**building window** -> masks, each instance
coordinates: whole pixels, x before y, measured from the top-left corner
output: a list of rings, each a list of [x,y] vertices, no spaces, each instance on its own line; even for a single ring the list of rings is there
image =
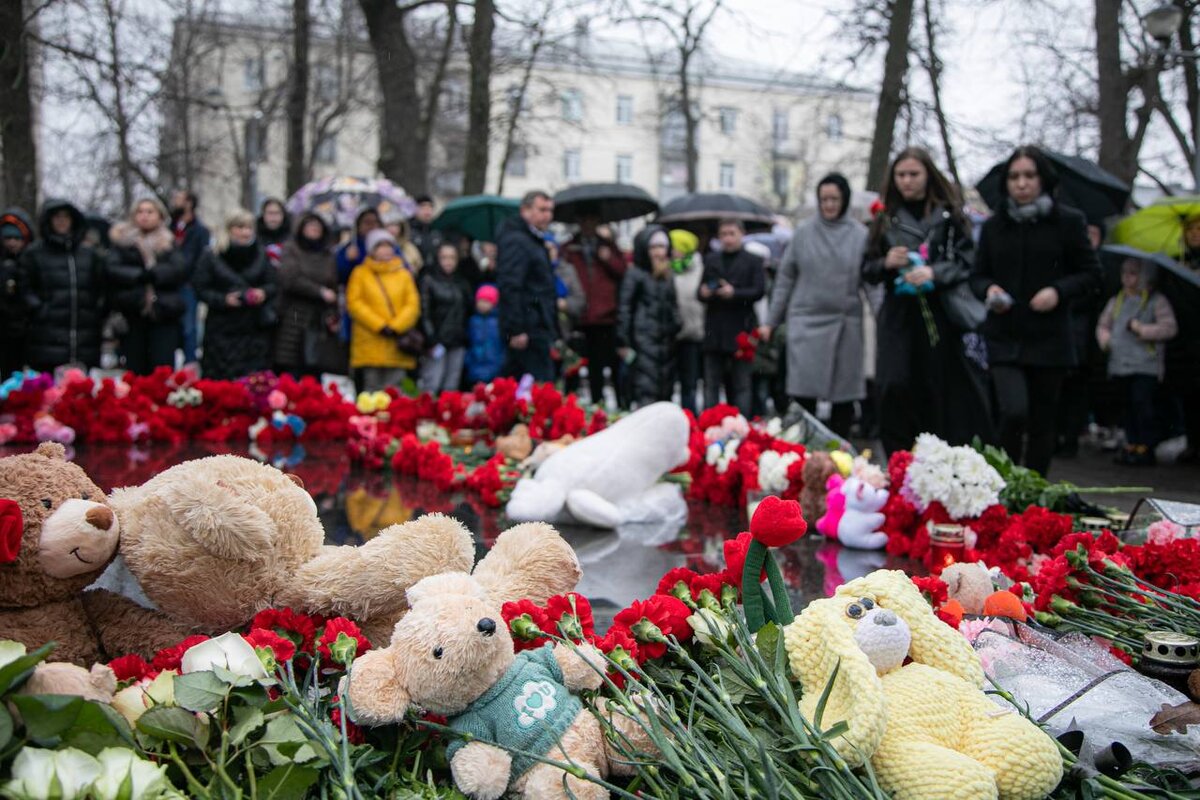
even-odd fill
[[[569,149],[564,152],[563,159],[563,176],[566,181],[579,181],[581,174],[581,151],[577,149]]]
[[[314,83],[314,94],[319,102],[328,104],[337,101],[339,94],[338,78],[337,72],[333,66],[327,63],[317,63],[313,72]]]
[[[628,183],[632,182],[633,165],[633,155],[623,154],[616,157],[616,182],[621,183]]]
[[[773,114],[772,132],[774,144],[778,146],[785,144],[789,137],[789,122],[787,110],[780,109],[776,109]]]
[[[575,89],[564,90],[561,96],[561,101],[562,107],[561,112],[563,120],[569,122],[578,123],[583,121],[583,101],[581,93]]]
[[[722,191],[732,191],[735,187],[735,165],[731,162],[721,162],[719,173],[719,186]]]
[[[337,163],[337,134],[334,132],[327,132],[321,136],[316,145],[314,153],[314,158],[315,162],[320,164],[331,165]]]
[[[616,124],[626,126],[633,124],[633,100],[632,96],[626,95],[618,95],[616,107]]]
[[[834,141],[841,141],[843,137],[843,122],[842,117],[838,114],[832,114],[827,118],[826,125],[826,135],[829,140]]]
[[[720,130],[723,135],[731,135],[735,133],[737,122],[738,109],[727,107],[722,107],[718,109]]]
[[[772,171],[772,179],[773,193],[786,205],[789,198],[789,192],[790,178],[788,166],[775,166]]]
[[[251,92],[259,92],[263,90],[265,83],[265,62],[261,56],[248,57],[243,60],[243,85],[244,91]]]
[[[505,170],[506,175],[513,177],[525,177],[527,168],[527,149],[522,145],[514,145],[509,155]]]
[[[264,163],[268,161],[269,150],[268,125],[267,121],[256,116],[247,120],[245,124],[244,144],[247,163]]]

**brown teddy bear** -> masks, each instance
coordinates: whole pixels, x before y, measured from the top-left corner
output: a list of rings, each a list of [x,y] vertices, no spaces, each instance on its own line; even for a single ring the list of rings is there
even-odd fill
[[[512,638],[501,614],[502,603],[525,597],[529,587],[565,582],[556,532],[542,523],[532,523],[504,532],[473,573],[440,574],[422,580],[407,592],[412,609],[396,626],[389,647],[360,656],[351,667],[348,689],[351,709],[359,723],[377,726],[401,721],[410,705],[448,717],[448,726],[473,737],[472,741],[455,740],[448,749],[453,779],[460,790],[475,800],[494,800],[508,791],[539,800],[573,797],[598,799],[609,796],[604,788],[513,750],[545,754],[550,760],[577,765],[593,776],[633,773],[610,748],[599,721],[571,691],[599,689],[606,662],[594,646],[583,644],[574,649],[559,644],[514,655]],[[613,722],[626,737],[648,751],[640,723],[613,713]],[[577,565],[571,572],[572,584],[579,574]],[[508,750],[485,742],[503,743]]]
[[[802,470],[803,487],[799,499],[804,517],[811,527],[815,526],[818,520],[825,515],[826,509],[827,482],[829,477],[839,472],[832,458],[828,453],[819,451],[809,451]]]
[[[386,528],[362,546],[326,546],[315,503],[296,477],[250,459],[221,455],[180,463],[137,487],[114,490],[109,501],[122,523],[120,559],[101,584],[104,589],[86,593],[87,609],[110,656],[135,652],[146,656],[195,632],[214,634],[244,625],[261,609],[287,606],[305,613],[347,616],[357,621],[370,640],[385,644],[393,626],[407,610],[405,591],[427,575],[471,569],[475,549],[470,533],[455,519],[436,514]],[[536,588],[546,596],[558,591],[553,584]]]
[[[67,461],[63,445],[46,441],[33,452],[0,459],[0,638],[18,641],[33,649],[53,640],[58,645],[52,656],[57,660],[88,666],[100,656],[97,639],[87,622],[81,598],[82,590],[96,579],[111,560],[118,546],[120,526],[102,491],[79,466]]]

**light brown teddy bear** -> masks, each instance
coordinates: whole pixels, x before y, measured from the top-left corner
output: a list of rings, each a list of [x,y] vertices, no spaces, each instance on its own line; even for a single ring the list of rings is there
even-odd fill
[[[0,548],[0,638],[18,641],[33,649],[53,640],[58,644],[52,658],[88,666],[101,656],[96,637],[88,624],[80,594],[108,565],[118,546],[120,526],[103,493],[79,466],[67,461],[62,444],[42,442],[34,452],[0,459]]]
[[[811,527],[815,527],[816,523],[826,512],[827,482],[830,476],[838,473],[838,469],[829,453],[818,451],[810,451],[807,455],[802,471],[803,486],[799,499],[804,517]]]
[[[512,639],[501,614],[502,603],[526,597],[526,587],[564,581],[559,558],[546,556],[558,535],[549,526],[534,523],[504,532],[471,576],[464,573],[438,575],[422,580],[407,593],[413,610],[396,625],[389,647],[360,656],[351,667],[348,692],[353,713],[360,723],[376,726],[401,721],[410,705],[448,717],[450,728],[473,735],[474,741],[455,740],[448,749],[452,774],[457,787],[474,800],[493,800],[509,792],[539,800],[573,797],[598,799],[609,796],[606,789],[514,750],[543,754],[550,760],[575,764],[594,776],[632,773],[606,741],[600,723],[571,691],[600,688],[605,660],[592,645],[546,647],[514,655]],[[641,745],[641,725],[616,713],[612,718],[623,735]],[[486,742],[502,743],[508,750]]]
[[[296,477],[250,459],[221,455],[177,464],[138,487],[114,490],[109,501],[123,525],[119,560],[128,580],[106,575],[105,585],[137,597],[128,584],[141,588],[140,604],[114,591],[94,591],[87,594],[87,607],[109,654],[139,653],[147,656],[192,632],[219,633],[245,624],[261,609],[287,606],[303,612],[355,618],[371,641],[382,644],[407,607],[405,591],[427,575],[470,569],[475,554],[471,535],[457,520],[437,514],[386,528],[362,546],[323,546],[324,535],[315,504]],[[554,585],[540,588],[553,595]]]

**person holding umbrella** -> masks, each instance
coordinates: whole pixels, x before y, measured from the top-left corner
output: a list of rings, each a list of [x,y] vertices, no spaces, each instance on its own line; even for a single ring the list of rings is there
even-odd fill
[[[497,239],[498,261],[496,276],[499,293],[499,315],[501,332],[508,349],[504,373],[514,377],[530,374],[536,381],[553,381],[555,372],[550,350],[557,336],[557,295],[554,271],[544,235],[552,219],[553,201],[546,192],[536,190],[526,193],[520,204],[518,217],[505,220],[498,228]]]
[[[1088,239],[1083,215],[1056,202],[1057,174],[1045,155],[1037,147],[1021,146],[1007,160],[1003,207],[982,228],[971,286],[978,297],[986,300],[989,311],[984,327],[996,399],[1001,442],[1013,460],[1046,475],[1054,452],[1056,412],[1064,379],[1077,358],[1071,332],[1069,302],[1098,290],[1101,272],[1097,258]]]
[[[567,268],[574,271],[583,289],[585,305],[576,327],[582,336],[584,355],[588,362],[589,386],[593,402],[602,402],[605,382],[605,369],[609,371],[618,396],[618,405],[625,406],[623,389],[617,375],[618,368],[616,330],[618,297],[622,281],[626,271],[626,264],[616,244],[610,239],[597,235],[601,220],[592,210],[579,215],[579,232],[563,248],[562,256]]]

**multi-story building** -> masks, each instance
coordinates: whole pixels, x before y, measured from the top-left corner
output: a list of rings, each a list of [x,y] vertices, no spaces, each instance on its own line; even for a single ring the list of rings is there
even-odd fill
[[[678,103],[679,81],[669,57],[651,57],[638,43],[596,38],[583,33],[538,53],[520,108],[516,108],[524,65],[519,46],[502,43],[493,82],[493,129],[487,190],[515,196],[535,187],[554,191],[578,182],[613,181],[638,184],[665,201],[686,191],[685,127]],[[820,174],[838,168],[859,188],[865,177],[874,99],[866,92],[795,72],[775,71],[751,63],[698,54],[690,88],[697,125],[697,190],[741,193],[785,212],[807,203]],[[287,141],[286,95],[290,56],[289,31],[248,21],[178,20],[174,44],[176,69],[171,81],[162,139],[163,160],[175,180],[192,186],[202,197],[202,210],[211,218],[284,191]],[[361,32],[348,27],[343,35],[324,30],[313,37],[308,156],[314,178],[335,174],[374,176],[379,149],[378,93],[371,50]],[[432,153],[432,187],[442,197],[458,194],[461,183],[462,134],[466,126],[465,63],[451,65]],[[519,114],[510,139],[507,122],[514,110]]]

